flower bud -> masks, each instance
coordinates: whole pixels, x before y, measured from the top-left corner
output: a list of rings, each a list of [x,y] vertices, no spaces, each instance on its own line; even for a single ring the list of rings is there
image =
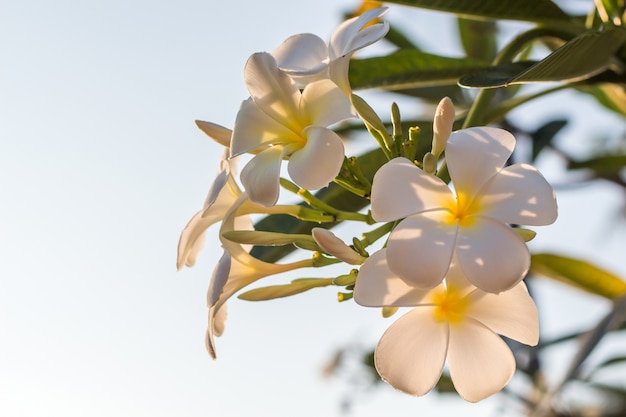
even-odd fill
[[[431,153],[435,155],[437,159],[445,149],[447,141],[452,131],[455,115],[455,109],[453,103],[448,97],[444,97],[439,103],[436,110],[434,119],[432,148]]]

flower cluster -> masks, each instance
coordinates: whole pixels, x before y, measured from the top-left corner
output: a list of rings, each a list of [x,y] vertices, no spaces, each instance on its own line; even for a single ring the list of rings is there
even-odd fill
[[[533,166],[522,164],[507,165],[516,143],[512,134],[496,127],[470,127],[452,132],[456,109],[448,98],[442,99],[435,113],[431,151],[417,156],[413,135],[406,140],[399,131],[399,115],[393,116],[393,136],[364,100],[352,94],[347,73],[352,53],[385,37],[389,26],[379,20],[387,8],[375,8],[338,26],[328,45],[312,33],[292,36],[272,52],[254,53],[245,64],[244,79],[251,97],[242,102],[232,130],[207,122],[198,122],[198,127],[226,148],[218,173],[201,210],[192,217],[180,236],[177,267],[193,266],[203,245],[207,228],[221,222],[219,235],[224,254],[213,271],[207,298],[209,314],[206,342],[208,352],[215,359],[214,337],[223,334],[227,300],[248,285],[269,276],[302,268],[317,268],[341,262],[350,265],[351,273],[334,278],[300,279],[289,284],[256,289],[243,294],[241,298],[258,300],[286,296],[329,284],[346,287],[341,299],[352,298],[361,306],[390,308],[415,307],[385,331],[375,351],[375,366],[382,378],[398,390],[414,395],[423,395],[434,387],[447,364],[457,392],[468,401],[478,401],[502,389],[516,370],[515,358],[500,334],[531,346],[538,342],[537,310],[522,281],[529,269],[530,255],[525,242],[533,232],[518,227],[546,225],[556,220],[557,210],[553,189]],[[367,179],[358,166],[358,158],[347,158],[342,138],[332,127],[345,119],[365,125],[382,149],[383,161],[369,161],[373,178]],[[340,196],[353,193],[372,205],[370,210],[343,211],[310,193],[335,183]],[[313,252],[311,256],[285,264],[270,262],[252,254],[251,247],[285,245]],[[253,214],[285,214],[299,220],[305,233],[296,233],[279,225],[272,231],[256,231],[248,215]],[[374,228],[348,245],[327,229],[342,220]],[[296,193],[304,201],[298,205],[279,204],[281,187]],[[359,193],[337,178],[348,171],[361,186]],[[246,153],[251,156],[238,176],[235,162]],[[386,236],[382,249],[368,254],[367,247]],[[289,180],[281,178],[281,162],[286,161]]]

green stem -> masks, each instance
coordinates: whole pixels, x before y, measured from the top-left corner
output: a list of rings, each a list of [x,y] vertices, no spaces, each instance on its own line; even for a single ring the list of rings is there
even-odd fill
[[[371,231],[362,234],[363,238],[360,242],[364,248],[374,243],[379,239],[391,232],[395,226],[396,222],[388,222]]]

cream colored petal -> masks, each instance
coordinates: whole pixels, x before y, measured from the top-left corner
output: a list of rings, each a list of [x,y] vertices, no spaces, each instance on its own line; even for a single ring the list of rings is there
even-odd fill
[[[249,92],[252,98],[262,111],[275,120],[296,132],[301,129],[298,119],[298,108],[301,94],[293,80],[285,73],[279,69],[275,59],[269,53],[261,52],[252,55],[248,60],[244,69],[244,79]]]
[[[328,79],[324,79],[307,85],[302,94],[302,99],[300,103],[300,113],[303,120],[307,119],[311,125],[327,127],[336,123],[353,117],[351,103],[349,99],[339,88],[335,83]]]
[[[538,313],[534,302],[530,296],[524,283],[521,282],[510,290],[496,294],[486,293],[479,290],[472,293],[469,297],[467,316],[480,322],[492,331],[522,343],[533,346],[538,343],[539,333]]]
[[[383,249],[370,256],[360,268],[357,278],[354,291],[354,298],[357,303],[363,306],[372,307],[395,306],[399,307],[416,306],[429,299],[430,290],[421,289],[410,285],[389,270],[386,258],[386,249]]]
[[[384,37],[389,29],[388,23],[378,23],[368,27],[364,28],[369,22],[380,17],[386,13],[387,7],[368,10],[358,17],[346,20],[337,28],[331,37],[329,48],[331,60],[344,56],[373,43]]]
[[[330,231],[326,229],[317,227],[312,229],[312,237],[321,249],[327,253],[351,265],[360,265],[364,262],[366,258],[362,256],[335,235]]]
[[[275,146],[267,149],[252,158],[243,169],[240,175],[241,182],[251,201],[258,204],[268,207],[275,205],[279,195],[280,168],[283,156],[283,147]]]
[[[336,133],[329,129],[323,127],[311,126],[305,130],[307,138],[305,146],[292,154],[288,163],[288,172],[293,181],[301,187],[310,190],[316,190],[325,187],[336,178],[339,172],[343,163],[344,157],[344,146],[342,140]]]
[[[474,127],[453,132],[448,140],[446,148],[446,159],[451,178],[457,193],[463,194],[467,197],[473,197],[491,177],[495,175],[504,165],[512,153],[515,143],[515,139],[512,134],[505,130],[491,127]]]
[[[330,62],[328,69],[329,78],[336,84],[347,97],[349,97],[352,91],[349,81],[349,67],[351,54],[337,58]]]
[[[199,211],[201,212],[196,213],[182,231],[179,239],[177,257],[177,269],[179,270],[184,266],[191,266],[195,265],[197,257],[204,245],[206,230],[212,225],[222,220],[221,215],[213,215],[202,217],[204,210]]]
[[[509,224],[532,225],[545,225],[553,223],[557,217],[557,206],[555,193],[552,188],[536,168],[525,164],[517,164],[505,168],[498,172],[480,193],[478,202],[481,215],[487,216]]]
[[[514,357],[510,349],[500,337],[479,323],[470,319],[450,326],[450,339],[447,359],[452,381],[458,393],[467,401],[476,402],[488,397],[501,390],[509,381],[513,375],[516,367]]]
[[[324,40],[315,35],[308,33],[291,36],[270,54],[275,58],[280,69],[288,74],[296,83],[299,88],[303,88],[308,84],[318,79],[327,77],[328,64],[329,60],[328,55],[328,48]]]
[[[461,296],[465,296],[478,289],[467,279],[460,267],[456,258],[456,254],[454,254],[448,271],[445,278],[446,288],[454,291]]]
[[[373,179],[371,202],[372,215],[378,221],[391,221],[401,219],[415,213],[446,207],[450,208],[456,206],[456,200],[449,188],[443,181],[436,177],[425,173],[406,158],[395,158],[384,165],[378,170]]]
[[[420,396],[429,392],[435,385],[441,375],[445,360],[448,343],[448,328],[447,323],[434,320],[432,307],[417,307],[409,312],[393,323],[380,339],[375,351],[375,366],[382,379],[401,392],[416,396]]]
[[[215,267],[212,275],[207,293],[208,319],[208,325],[206,335],[206,347],[209,354],[214,360],[216,357],[216,352],[214,340],[214,335],[219,336],[223,331],[225,316],[225,306],[221,305],[217,305],[223,292],[231,271],[231,257],[229,253],[225,251]],[[223,310],[222,314],[218,314],[220,310]]]
[[[243,101],[237,115],[231,141],[231,158],[246,153],[258,153],[259,150],[264,148],[273,144],[280,144],[291,143],[301,141],[301,133],[296,133],[269,116],[261,110],[253,100],[249,99]]]
[[[470,282],[483,291],[497,293],[510,289],[522,280],[528,271],[530,264],[530,254],[523,240],[509,227],[502,223],[488,218],[476,217],[472,226],[459,228],[459,232],[456,249],[457,259],[463,272]]]
[[[390,269],[408,283],[417,287],[424,289],[432,288],[440,284],[447,272],[452,259],[456,237],[457,229],[455,224],[450,225],[442,221],[443,217],[447,216],[446,212],[438,211],[436,212],[427,212],[411,216],[401,221],[391,234],[387,246],[387,261]]]
[[[204,132],[208,136],[215,141],[221,145],[228,148],[230,145],[232,133],[232,130],[217,124],[210,122],[196,120],[195,122],[198,128]]]
[[[223,332],[227,313],[227,305],[223,305],[218,308],[209,308],[208,315],[208,324],[205,336],[205,346],[207,351],[212,359],[216,359],[216,350],[214,338],[216,336],[220,337]]]

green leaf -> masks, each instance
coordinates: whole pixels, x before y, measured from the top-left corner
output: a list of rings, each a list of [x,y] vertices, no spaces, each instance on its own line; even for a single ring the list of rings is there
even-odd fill
[[[467,57],[473,59],[475,59],[486,62],[491,62],[494,58],[497,52],[496,33],[497,31],[496,22],[492,21],[483,21],[461,18],[457,18],[460,38]]]
[[[599,103],[605,107],[623,116],[626,116],[626,89],[623,85],[608,83],[591,86],[585,86],[580,88],[580,90],[594,96]]]
[[[413,49],[403,49],[386,56],[351,60],[349,71],[350,84],[354,90],[370,88],[401,89],[429,86],[455,85],[460,77],[471,72],[486,68],[490,65],[486,62],[464,58],[451,58],[430,54]]]
[[[305,278],[295,280],[288,284],[264,287],[251,290],[239,295],[238,298],[249,301],[261,301],[285,297],[295,295],[309,290],[315,288],[328,286],[333,284],[334,278]]]
[[[536,159],[539,154],[545,147],[550,145],[555,137],[561,129],[567,125],[567,120],[553,120],[544,124],[531,134],[532,142],[532,162]]]
[[[547,253],[533,254],[531,257],[531,273],[541,275],[567,283],[594,294],[611,299],[616,299],[626,294],[626,282],[615,275],[592,264],[578,259]]]
[[[495,20],[515,20],[547,23],[548,22],[564,22],[570,19],[568,15],[564,12],[550,0],[479,0],[392,0],[387,2],[427,9],[452,13],[467,18]]]
[[[585,160],[581,160],[575,161],[571,159],[568,163],[568,169],[574,170],[577,169],[590,169],[599,174],[610,174],[619,172],[626,167],[626,154],[621,154],[619,155],[609,155],[599,156]]]
[[[619,28],[598,32],[586,32],[569,41],[540,61],[531,65],[527,61],[493,67],[488,70],[467,75],[459,80],[460,85],[467,87],[494,88],[516,84],[540,82],[572,82],[584,80],[598,74],[607,69],[614,55],[620,48],[626,38],[626,31]],[[514,73],[517,64],[522,70],[515,74]]]

